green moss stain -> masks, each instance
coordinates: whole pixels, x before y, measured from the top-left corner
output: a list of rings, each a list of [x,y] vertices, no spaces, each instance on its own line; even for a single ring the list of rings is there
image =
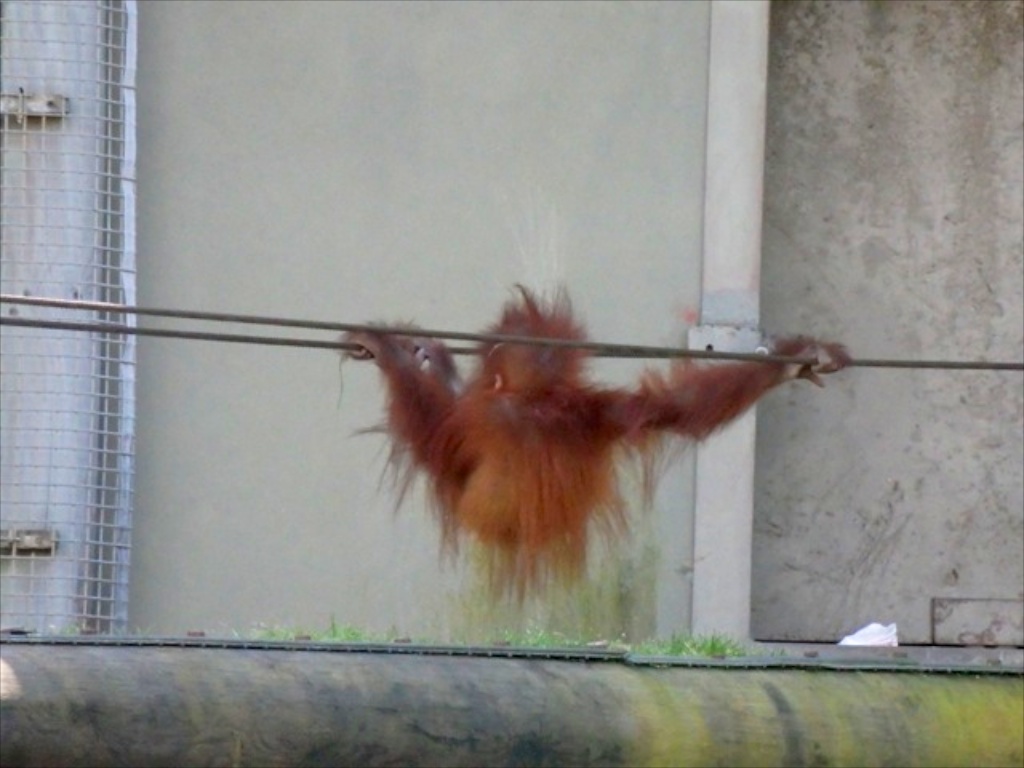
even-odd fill
[[[706,757],[714,754],[714,735],[703,716],[697,692],[683,692],[666,685],[666,681],[652,669],[635,676],[632,688],[638,725],[638,737],[631,751],[632,764],[638,766],[681,766],[708,764]]]
[[[878,765],[933,766],[1020,765],[1024,759],[1024,679],[999,676],[969,678],[959,674],[706,669],[639,669],[621,689],[628,696],[637,724],[637,738],[628,753],[636,766],[671,765],[752,765],[851,766]]]
[[[903,706],[908,709],[914,708],[920,715],[921,728],[915,741],[916,753],[935,764],[938,759],[946,760],[948,765],[992,765],[1002,763],[1024,765],[1024,676],[1009,680],[997,677],[979,677],[967,684],[958,685],[939,676],[923,679]]]

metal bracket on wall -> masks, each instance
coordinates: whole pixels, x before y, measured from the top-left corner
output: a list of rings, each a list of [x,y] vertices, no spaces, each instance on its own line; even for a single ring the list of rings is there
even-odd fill
[[[36,555],[54,555],[57,547],[57,537],[55,532],[43,529],[7,529],[0,531],[0,555],[9,555],[13,556],[29,554]]]
[[[756,328],[714,324],[697,326],[690,329],[688,335],[689,349],[723,352],[740,353],[769,352],[768,348],[765,344],[761,332]]]
[[[23,123],[26,118],[61,118],[70,113],[70,99],[65,96],[54,94],[30,94],[20,90],[16,93],[0,93],[0,116],[12,116],[19,125]]]

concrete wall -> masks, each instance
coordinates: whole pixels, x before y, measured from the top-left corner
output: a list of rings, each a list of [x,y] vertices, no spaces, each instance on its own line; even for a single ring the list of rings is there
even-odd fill
[[[772,8],[762,293],[763,325],[770,330],[806,331],[843,339],[860,357],[1021,360],[1024,339],[1022,283],[1024,58],[1021,2],[777,3]],[[1019,612],[1023,574],[1024,512],[1022,430],[1024,403],[1020,373],[857,370],[828,383],[835,391],[827,400],[806,389],[790,388],[766,400],[760,411],[755,534],[753,626],[758,638],[833,640],[869,621],[898,622],[902,642],[930,642],[932,598],[999,598]]]
[[[561,280],[568,284],[596,339],[653,344],[679,344],[696,313],[699,293],[709,4],[705,3],[530,4],[141,2],[139,56],[139,300],[141,304],[353,321],[411,319],[432,327],[474,330],[489,323],[516,280],[543,288]],[[143,632],[248,630],[255,623],[325,627],[331,618],[373,630],[442,635],[476,623],[477,629],[529,620],[531,614],[503,615],[482,603],[472,574],[439,569],[436,530],[417,495],[395,517],[393,493],[376,483],[387,453],[379,437],[352,434],[379,421],[383,402],[373,367],[351,363],[342,374],[334,353],[146,340],[140,344],[138,466],[132,624]],[[688,596],[676,566],[689,552],[690,465],[685,459],[669,468],[655,509],[626,558],[610,563],[589,592],[563,597],[560,626],[608,635],[684,627]],[[642,363],[601,365],[604,380],[635,378]]]

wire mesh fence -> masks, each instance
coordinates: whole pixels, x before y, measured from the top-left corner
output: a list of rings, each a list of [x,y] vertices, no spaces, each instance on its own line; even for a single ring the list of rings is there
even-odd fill
[[[0,286],[4,292],[134,304],[134,87],[135,5],[128,0],[6,0],[0,4],[0,38],[2,109],[0,116]],[[0,619],[4,627],[24,627],[42,631],[116,632],[125,629],[131,522],[135,344],[132,336],[5,327],[0,339]],[[35,307],[4,307],[4,315],[42,316]],[[97,310],[91,318],[100,322],[112,319]]]

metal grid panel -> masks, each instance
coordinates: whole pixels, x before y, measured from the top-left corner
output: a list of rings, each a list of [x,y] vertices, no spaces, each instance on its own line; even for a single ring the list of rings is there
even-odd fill
[[[0,84],[4,98],[0,139],[0,289],[7,293],[134,304],[134,83],[135,3],[123,0],[4,0],[0,5]],[[20,626],[41,631],[115,632],[125,630],[131,519],[132,437],[134,429],[134,339],[99,334],[7,327],[0,336],[0,520],[5,540],[0,555],[0,616],[4,627]],[[83,313],[8,306],[5,312],[38,317],[83,319]],[[35,530],[54,536],[53,551],[24,534]]]

